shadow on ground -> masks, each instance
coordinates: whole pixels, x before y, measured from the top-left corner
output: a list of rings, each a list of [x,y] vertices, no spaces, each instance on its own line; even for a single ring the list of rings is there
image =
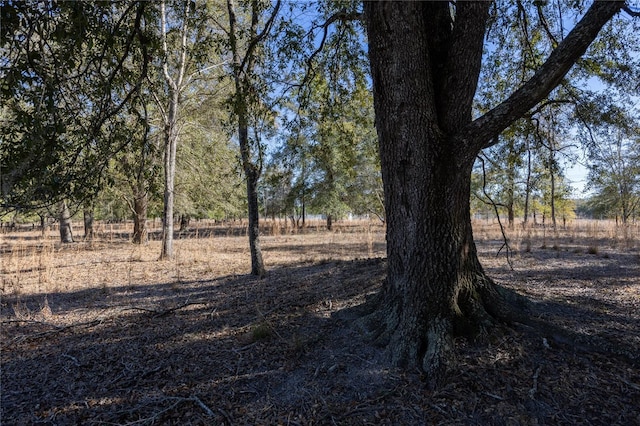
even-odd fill
[[[94,289],[36,297],[4,298],[1,304],[2,331],[1,420],[6,424],[353,424],[576,424],[639,424],[640,374],[637,364],[616,355],[586,352],[542,339],[533,332],[507,330],[481,344],[458,340],[459,365],[444,388],[434,393],[425,389],[419,372],[396,371],[386,365],[379,349],[368,344],[358,330],[331,314],[363,302],[365,296],[376,291],[384,278],[384,259],[368,260],[300,265],[273,270],[263,279],[242,275],[203,281],[173,282]],[[640,351],[640,322],[631,305],[614,302],[603,305],[577,293],[573,302],[539,298],[539,312],[579,334],[587,333],[580,325],[589,317],[614,344],[626,344],[631,350]],[[545,279],[541,273],[521,277],[514,272],[514,288],[526,287],[527,280]],[[572,282],[570,269],[556,271],[556,282]],[[613,333],[623,325],[625,333]]]

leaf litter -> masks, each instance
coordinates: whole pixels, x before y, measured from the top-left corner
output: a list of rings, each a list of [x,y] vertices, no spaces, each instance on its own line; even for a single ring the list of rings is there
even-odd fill
[[[6,274],[0,303],[1,419],[4,424],[216,425],[426,425],[535,425],[552,424],[621,425],[640,424],[640,256],[635,248],[601,248],[596,256],[584,250],[535,248],[515,254],[512,271],[504,258],[494,256],[502,242],[489,238],[478,238],[481,259],[491,277],[535,301],[535,316],[566,330],[570,340],[517,325],[500,331],[481,342],[456,339],[457,363],[445,386],[436,391],[427,390],[420,372],[391,368],[357,328],[334,313],[361,303],[384,282],[384,233],[371,236],[319,232],[267,237],[262,241],[271,270],[264,279],[249,276],[245,238],[231,236],[183,242],[182,260],[171,263],[154,261],[156,244],[134,253],[130,246],[96,243],[91,249],[54,247],[46,271],[48,282],[42,282],[42,269],[21,274],[21,290],[17,290],[15,269],[29,270],[16,259],[2,271]]]

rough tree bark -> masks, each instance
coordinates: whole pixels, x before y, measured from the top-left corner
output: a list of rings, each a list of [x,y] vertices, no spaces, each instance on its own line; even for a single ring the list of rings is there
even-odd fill
[[[243,164],[246,180],[248,208],[248,232],[250,248],[251,264],[251,274],[263,277],[266,271],[262,255],[259,233],[259,216],[258,193],[258,182],[260,174],[259,169],[256,165],[249,161],[245,161],[243,154]]]
[[[620,3],[596,2],[577,26],[554,51],[533,77],[501,104],[478,119],[472,121],[471,110],[480,70],[484,37],[490,2],[457,2],[453,13],[449,2],[382,2],[365,2],[365,12],[385,199],[387,226],[387,279],[379,295],[370,302],[360,322],[369,329],[376,342],[385,346],[393,364],[410,368],[420,367],[426,372],[430,387],[439,387],[452,363],[452,338],[456,332],[472,330],[476,332],[487,331],[496,320],[508,321],[519,315],[520,309],[513,309],[513,300],[485,274],[478,260],[470,222],[470,178],[474,159],[481,149],[490,145],[498,134],[542,99],[556,86],[572,65],[584,52],[599,30],[621,7]]]

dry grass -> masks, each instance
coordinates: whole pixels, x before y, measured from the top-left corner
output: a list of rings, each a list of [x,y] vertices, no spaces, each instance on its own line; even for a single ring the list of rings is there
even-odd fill
[[[11,234],[0,234],[0,250],[2,254],[0,294],[17,296],[79,291],[83,289],[101,288],[106,294],[112,287],[144,285],[170,282],[176,284],[187,281],[204,280],[222,276],[244,274],[250,269],[249,247],[246,241],[246,224],[239,222],[235,226],[217,225],[204,221],[195,223],[190,230],[177,237],[174,247],[175,255],[171,260],[159,261],[160,241],[152,240],[147,244],[138,246],[129,243],[128,224],[98,224],[97,239],[89,242],[82,241],[70,244],[59,244],[56,230],[50,230],[43,238],[39,230],[24,230]],[[381,257],[386,255],[384,228],[378,221],[358,221],[338,223],[332,232],[327,232],[322,221],[310,222],[305,230],[293,229],[287,221],[267,220],[262,225],[263,235],[261,239],[265,263],[272,269],[299,264]],[[636,252],[640,247],[640,223],[624,227],[616,226],[615,221],[575,220],[566,228],[559,227],[556,231],[547,228],[532,226],[525,228],[519,225],[505,231],[512,255],[521,256],[535,249],[561,251],[606,256],[612,251]],[[478,244],[502,241],[502,234],[496,220],[474,222],[474,234]],[[81,235],[82,231],[76,223],[75,235]],[[160,229],[152,227],[151,232],[157,235]]]
[[[588,252],[592,254],[614,250],[632,252],[640,249],[640,223],[630,224],[626,226],[620,226],[611,220],[596,220],[579,219],[571,221],[566,227],[558,226],[555,231],[549,227],[538,226],[530,224],[526,227],[516,223],[512,230],[505,227],[505,233],[510,246],[516,253],[527,253],[534,249],[549,249],[560,251]],[[477,242],[501,240],[503,238],[497,220],[479,220],[474,222],[474,234]],[[535,242],[538,247],[532,247]]]
[[[158,283],[177,283],[246,273],[250,268],[249,248],[245,236],[232,236],[245,233],[243,227],[212,226],[206,223],[193,228],[182,236],[178,234],[174,244],[174,259],[158,261],[161,245],[160,241],[152,240],[147,244],[138,246],[129,243],[126,227],[110,224],[101,224],[95,241],[60,244],[56,232],[52,230],[43,238],[38,230],[1,235],[2,283],[0,289],[3,295],[30,295],[78,291],[84,289],[100,288],[107,293],[111,287],[144,285]],[[303,231],[286,228],[279,222],[268,221],[263,227],[269,234],[261,236],[264,259],[269,268],[278,268],[294,264],[376,257],[385,255],[383,226],[374,222],[359,222],[335,226],[334,232],[325,232],[320,223],[313,223]],[[81,235],[81,229],[75,229],[75,235]]]

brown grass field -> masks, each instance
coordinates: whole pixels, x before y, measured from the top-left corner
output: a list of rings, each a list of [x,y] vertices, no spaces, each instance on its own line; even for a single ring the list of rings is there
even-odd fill
[[[515,323],[480,341],[456,340],[457,370],[451,371],[446,386],[436,391],[428,391],[419,372],[398,370],[387,366],[381,350],[368,343],[362,331],[352,325],[347,308],[358,305],[384,281],[385,232],[379,222],[338,222],[330,233],[319,222],[300,232],[285,227],[283,222],[264,222],[262,246],[269,273],[263,280],[249,275],[249,252],[243,224],[219,225],[194,221],[188,231],[176,235],[174,260],[159,261],[160,241],[154,240],[140,247],[128,241],[131,225],[99,224],[94,241],[60,245],[55,229],[44,235],[28,226],[0,236],[0,363],[0,425],[52,424],[140,425],[163,424],[188,425],[470,425],[640,425],[640,226],[635,224],[623,229],[610,222],[577,220],[556,232],[538,227],[508,231],[510,250],[507,258],[498,224],[487,221],[474,222],[474,233],[484,267],[497,282],[533,300],[531,315],[560,329],[558,334]]]

